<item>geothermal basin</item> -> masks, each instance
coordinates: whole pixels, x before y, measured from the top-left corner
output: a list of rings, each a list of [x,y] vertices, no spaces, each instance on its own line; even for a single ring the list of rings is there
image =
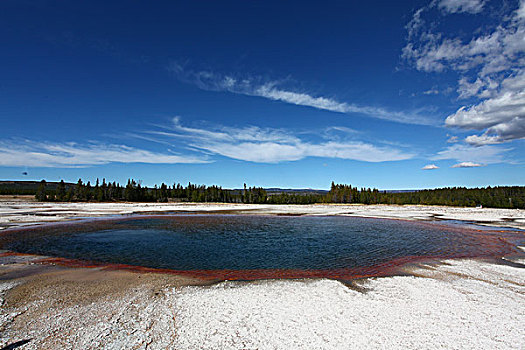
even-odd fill
[[[385,219],[336,216],[292,216],[201,214],[141,215],[87,220],[13,229],[3,231],[0,240],[0,248],[12,252],[47,256],[40,262],[78,266],[101,266],[107,268],[162,272],[214,280],[244,280],[290,278],[328,278],[346,280],[367,277],[396,275],[400,266],[425,260],[459,258],[498,258],[511,254],[519,254],[515,247],[523,244],[523,234],[517,230],[492,229],[456,223],[438,223]]]

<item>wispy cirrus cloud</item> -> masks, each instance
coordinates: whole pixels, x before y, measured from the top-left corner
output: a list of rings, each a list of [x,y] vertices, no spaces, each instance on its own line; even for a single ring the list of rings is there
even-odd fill
[[[150,131],[150,134],[164,139],[183,140],[187,147],[214,155],[218,155],[233,159],[259,163],[275,163],[300,160],[309,157],[318,157],[356,160],[370,162],[396,161],[409,159],[415,156],[412,152],[408,152],[401,149],[387,146],[380,146],[359,141],[327,139],[324,135],[324,140],[320,142],[307,141],[287,129],[263,128],[252,126],[235,128],[222,126],[214,128],[197,128],[184,126],[179,118],[175,116],[171,125],[162,130]],[[352,133],[349,129],[343,128],[343,132]],[[342,127],[333,127],[338,131]]]
[[[465,12],[469,13],[474,14],[478,13],[482,11],[485,4],[485,0],[440,0],[435,2],[438,8],[447,13],[458,13]]]
[[[359,104],[338,101],[337,99],[323,96],[316,96],[307,92],[303,92],[282,88],[280,81],[264,81],[260,78],[256,77],[244,78],[238,78],[227,75],[223,75],[210,71],[196,71],[187,68],[177,62],[173,62],[168,68],[179,80],[196,86],[203,90],[220,91],[227,91],[232,93],[250,96],[254,96],[295,105],[315,108],[322,110],[347,114],[360,114],[373,118],[408,124],[427,125],[438,126],[440,122],[430,117],[421,114],[417,112],[411,113],[392,111],[380,107],[357,105]]]
[[[369,162],[397,161],[413,158],[414,154],[395,147],[375,145],[359,141],[343,140],[344,135],[355,135],[354,130],[339,126],[327,128],[326,133],[322,134],[323,141],[319,142],[306,141],[303,134],[295,134],[289,130],[283,129],[261,128],[256,126],[203,128],[184,126],[179,117],[174,117],[170,125],[155,131],[128,133],[126,137],[153,142],[164,146],[165,150],[159,152],[120,144],[106,144],[98,142],[79,143],[71,142],[60,143],[50,142],[37,142],[29,140],[0,140],[0,166],[47,167],[72,168],[85,167],[115,163],[182,164],[192,163],[197,164],[214,162],[216,156],[257,163],[275,163],[300,160],[309,157],[319,157],[358,160]],[[337,137],[332,137],[335,130],[341,134]],[[176,153],[170,150],[175,149],[180,151]]]
[[[483,164],[471,162],[460,162],[462,163],[455,164],[450,167],[453,168],[469,168],[480,167],[484,166]]]
[[[161,164],[190,163],[206,163],[210,161],[205,157],[199,157],[155,152],[122,145],[94,143],[84,144],[80,144],[72,142],[68,143],[37,142],[26,140],[22,141],[4,140],[0,142],[0,166],[54,167],[84,167],[114,163],[138,163]]]
[[[482,146],[474,146],[466,144],[454,144],[441,151],[431,158],[433,160],[440,160],[451,159],[460,162],[470,162],[488,164],[507,162],[506,153],[512,149],[499,146],[484,145]]]
[[[444,32],[436,32],[433,28],[439,24],[435,21],[429,24],[425,23],[424,14],[437,6],[444,14],[461,13],[483,15],[485,2],[480,0],[434,0],[424,7],[416,11],[412,19],[407,26],[408,36],[407,45],[403,48],[402,57],[413,65],[416,69],[427,72],[453,71],[459,74],[458,87],[458,99],[473,99],[477,101],[463,106],[454,113],[449,115],[445,121],[445,126],[471,130],[480,130],[481,134],[467,136],[465,142],[477,146],[502,143],[525,138],[525,0],[515,1],[517,6],[500,18],[500,23],[492,28],[478,28],[472,35],[470,39],[465,41],[459,35],[455,36]]]

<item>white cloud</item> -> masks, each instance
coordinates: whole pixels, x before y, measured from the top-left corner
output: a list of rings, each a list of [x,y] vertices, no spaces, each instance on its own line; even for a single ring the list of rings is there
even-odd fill
[[[495,29],[489,31],[480,29],[478,34],[474,34],[470,40],[465,42],[459,38],[449,37],[442,33],[435,33],[425,29],[422,25],[407,27],[409,40],[403,51],[403,57],[414,64],[417,69],[428,72],[439,72],[452,69],[461,75],[458,84],[459,99],[475,98],[479,101],[472,105],[465,105],[446,118],[445,126],[482,131],[481,134],[468,136],[465,141],[472,145],[485,145],[501,143],[525,138],[525,0],[521,0],[518,8],[508,14]],[[464,11],[474,13],[480,12],[484,2],[480,1],[434,1],[416,12],[410,23],[423,23],[422,14],[436,5],[450,13]]]
[[[439,167],[434,164],[428,164],[421,168],[423,170],[430,170],[439,169]]]
[[[456,13],[467,12],[473,14],[479,13],[483,10],[484,2],[483,0],[440,0],[437,6],[442,10],[448,13]]]
[[[495,81],[489,77],[478,77],[474,82],[470,82],[466,77],[462,77],[458,82],[459,85],[457,91],[459,94],[458,99],[465,99],[476,96],[478,97],[485,98],[490,97],[491,93],[493,93],[499,86],[499,82]]]
[[[394,149],[383,147],[378,147],[373,145],[360,142],[349,142],[345,143],[333,142],[328,142],[316,144],[305,142],[301,142],[290,144],[286,144],[271,142],[244,142],[235,144],[221,143],[215,143],[193,144],[194,147],[201,148],[217,154],[231,158],[253,162],[274,163],[286,161],[294,161],[309,157],[319,157],[355,160],[370,162],[378,162],[402,160],[409,159],[412,155]]]
[[[414,63],[418,70],[429,72],[439,72],[448,69],[465,72],[475,68],[480,68],[480,75],[485,76],[507,70],[515,66],[518,53],[522,52],[525,44],[523,38],[524,32],[523,23],[514,21],[498,27],[491,33],[472,38],[468,43],[464,43],[458,38],[446,38],[444,34],[440,33],[423,32],[417,41],[409,42],[403,50],[403,57]]]
[[[471,135],[466,137],[465,140],[468,144],[479,146],[484,145],[488,145],[499,144],[503,142],[500,136],[498,135],[490,135],[485,133],[481,135]]]
[[[151,133],[161,137],[183,139],[189,147],[209,153],[239,160],[262,163],[275,163],[287,161],[295,161],[309,157],[337,158],[370,162],[399,161],[412,158],[415,154],[391,147],[379,146],[359,141],[337,141],[326,139],[326,135],[321,135],[325,140],[318,142],[307,141],[284,129],[261,128],[253,126],[239,128],[229,127],[221,127],[214,129],[194,128],[183,126],[179,118],[175,118],[169,131],[155,131]],[[336,126],[332,129],[349,134],[353,134],[350,129]]]
[[[341,133],[350,134],[356,134],[360,133],[359,131],[347,127],[341,126],[331,126],[326,129],[327,132],[334,131],[343,132]]]
[[[456,164],[450,167],[455,168],[464,168],[481,167],[485,165],[483,165],[478,163],[470,162],[463,162]]]
[[[509,76],[502,80],[500,84],[495,88],[488,88],[490,97],[473,106],[461,108],[453,114],[447,117],[445,122],[447,126],[456,127],[467,129],[485,130],[484,134],[468,136],[465,141],[473,145],[494,144],[501,143],[512,140],[525,138],[525,70],[522,70],[517,73]]]
[[[478,163],[489,164],[505,162],[505,153],[512,149],[506,148],[502,148],[497,146],[485,145],[477,147],[463,144],[454,144],[437,153],[438,154],[430,159],[435,160],[453,159],[459,162],[474,162]]]
[[[425,23],[421,16],[423,12],[427,10],[427,6],[422,8],[418,9],[414,14],[411,20],[405,27],[407,29],[408,35],[408,40],[410,41],[414,39],[418,34],[419,32],[423,27]]]
[[[279,88],[280,83],[275,81],[269,82],[260,82],[261,78],[239,79],[229,76],[224,76],[205,71],[195,71],[186,69],[182,66],[176,63],[172,63],[168,69],[175,74],[179,80],[195,85],[203,90],[222,91],[227,91],[232,93],[265,98],[271,100],[302,106],[310,107],[322,110],[347,114],[351,114],[356,113],[379,119],[408,124],[429,125],[437,125],[436,121],[426,116],[421,115],[416,112],[412,113],[397,112],[378,107],[365,106],[339,101],[334,98],[319,96],[315,96],[309,93],[295,91]]]
[[[441,92],[436,88],[432,88],[432,89],[427,90],[423,92],[423,94],[428,95],[437,95]]]
[[[162,153],[158,153],[121,145],[90,144],[82,145],[75,143],[47,143],[27,141],[22,142],[6,141],[0,141],[0,166],[54,167],[83,167],[106,164],[115,162],[120,163],[148,163],[152,164],[195,163],[204,163],[209,162],[203,158]]]
[[[517,11],[517,17],[522,20],[524,20],[525,18],[525,1],[522,0],[520,4],[520,6],[518,10]]]
[[[471,135],[466,138],[467,142],[474,145],[493,144],[512,140],[525,138],[525,90],[517,93],[509,91],[504,92],[493,98],[487,99],[476,105],[469,107],[462,107],[455,113],[446,118],[445,122],[447,126],[452,126],[469,129],[486,130],[482,135]]]

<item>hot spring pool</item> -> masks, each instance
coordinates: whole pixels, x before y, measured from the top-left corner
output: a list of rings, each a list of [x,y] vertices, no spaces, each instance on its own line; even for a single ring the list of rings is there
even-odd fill
[[[226,215],[168,215],[151,217],[129,217],[107,220],[90,220],[78,223],[48,225],[32,229],[19,229],[3,233],[0,242],[3,249],[18,252],[109,264],[120,264],[171,270],[218,278],[249,279],[276,277],[294,278],[311,277],[351,278],[355,276],[381,275],[389,272],[391,267],[407,262],[428,258],[485,257],[501,256],[508,253],[512,246],[502,235],[510,239],[517,233],[511,231],[494,233],[490,230],[478,230],[464,227],[397,220],[334,216],[328,217],[314,217]]]

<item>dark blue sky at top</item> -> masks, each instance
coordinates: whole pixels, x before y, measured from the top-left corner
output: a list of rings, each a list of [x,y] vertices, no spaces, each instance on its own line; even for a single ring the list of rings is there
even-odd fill
[[[463,106],[478,103],[481,99],[458,100],[458,72],[447,69],[441,72],[422,72],[401,56],[407,41],[407,25],[417,9],[428,5],[429,1],[315,2],[152,2],[106,1],[73,2],[63,1],[3,1],[0,5],[0,116],[1,125],[0,153],[14,150],[19,153],[5,155],[4,159],[22,158],[31,153],[46,154],[43,158],[28,157],[27,161],[0,161],[0,179],[45,178],[49,180],[105,177],[123,182],[129,177],[139,178],[149,185],[158,182],[191,181],[235,187],[245,182],[267,186],[302,187],[327,187],[331,180],[381,188],[418,188],[451,185],[523,184],[523,140],[487,146],[500,157],[483,161],[481,156],[471,161],[483,166],[468,168],[449,168],[455,164],[472,160],[452,156],[445,158],[435,156],[453,145],[446,140],[455,135],[459,140],[484,131],[444,126],[445,119]],[[235,156],[236,152],[224,151],[223,139],[203,139],[201,131],[236,133],[253,127],[267,135],[286,134],[290,139],[274,141],[280,145],[292,145],[303,153],[289,157]],[[467,42],[480,26],[489,31],[499,23],[503,14],[513,13],[517,5],[509,1],[507,8],[487,3],[482,14],[455,13],[445,17],[436,9],[429,10],[427,15],[436,18],[434,26],[442,26],[448,19],[446,30]],[[406,123],[359,112],[342,113],[288,100],[283,91],[396,113],[420,116],[432,123]],[[126,157],[94,161],[82,152],[109,148],[128,148],[154,155],[190,156],[206,162],[135,161],[132,154]],[[358,148],[370,145],[373,151],[405,155],[392,160],[384,156],[346,156],[326,144]],[[270,147],[266,139],[243,139],[227,140],[227,147],[255,143],[254,152],[263,153]],[[261,95],[256,88],[266,85],[277,88],[285,97],[276,99]],[[69,145],[82,153],[78,161],[64,162],[53,157],[79,157],[79,153],[52,148],[58,145]],[[221,83],[227,78],[249,82],[250,87],[229,89]],[[194,76],[204,73],[212,75],[213,84],[201,85]],[[420,168],[432,163],[440,168],[425,172]],[[161,132],[173,132],[180,136],[166,138]],[[30,177],[20,175],[27,168]],[[422,93],[434,90],[440,93]]]

